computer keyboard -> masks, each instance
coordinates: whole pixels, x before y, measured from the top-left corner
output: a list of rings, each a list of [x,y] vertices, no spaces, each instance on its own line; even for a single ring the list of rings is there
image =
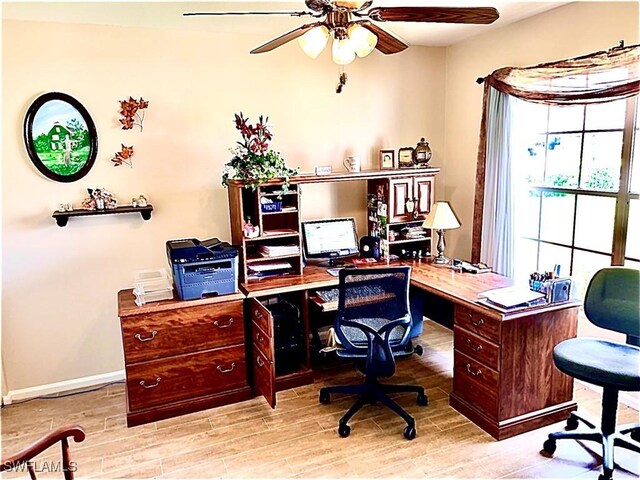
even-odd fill
[[[329,303],[330,302],[337,302],[338,298],[339,292],[337,288],[332,289],[324,290],[319,290],[316,292],[319,297],[325,302]]]

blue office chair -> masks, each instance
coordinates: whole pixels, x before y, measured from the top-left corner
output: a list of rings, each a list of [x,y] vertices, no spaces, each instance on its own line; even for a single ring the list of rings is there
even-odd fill
[[[416,437],[415,420],[386,394],[408,392],[416,392],[418,405],[427,405],[428,400],[423,387],[408,385],[388,385],[378,383],[378,377],[391,377],[395,371],[395,357],[405,357],[415,353],[422,355],[422,346],[413,347],[410,340],[411,316],[409,306],[409,291],[410,267],[391,267],[387,268],[345,269],[339,271],[339,286],[338,309],[334,325],[335,332],[343,348],[336,351],[338,356],[354,360],[359,370],[365,374],[364,384],[357,385],[325,387],[320,390],[319,401],[324,404],[329,403],[331,393],[354,394],[361,395],[340,420],[338,431],[341,437],[347,437],[351,432],[347,421],[367,403],[374,404],[379,401],[403,418],[407,424],[403,432],[405,438],[410,440]]]
[[[550,455],[554,453],[557,439],[570,439],[595,441],[603,445],[603,473],[599,476],[599,480],[608,480],[612,478],[614,467],[614,446],[622,447],[640,453],[640,424],[625,425],[616,430],[616,417],[619,391],[640,391],[640,271],[631,268],[603,268],[595,274],[588,287],[585,297],[584,310],[588,319],[597,326],[627,334],[627,344],[590,338],[576,338],[563,341],[554,348],[554,361],[557,368],[564,373],[580,380],[603,387],[601,427],[597,428],[594,424],[572,412],[565,431],[552,433],[544,443],[543,450]],[[580,421],[590,427],[584,431],[570,431],[578,428]]]

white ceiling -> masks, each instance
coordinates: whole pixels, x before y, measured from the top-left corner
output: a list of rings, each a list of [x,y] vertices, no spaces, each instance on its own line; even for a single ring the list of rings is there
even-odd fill
[[[283,33],[314,20],[309,17],[267,16],[183,17],[182,12],[223,11],[307,11],[303,1],[258,1],[230,0],[202,2],[59,2],[2,2],[2,19],[41,21],[177,29],[239,34],[256,34],[264,37],[265,42]],[[464,1],[453,0],[433,1],[411,0],[375,0],[373,6],[494,6],[500,13],[500,18],[491,25],[468,25],[391,22],[381,24],[387,29],[398,35],[411,45],[436,46],[448,46],[478,34],[506,25],[560,6],[568,2],[520,2],[502,1],[498,2],[470,0]]]

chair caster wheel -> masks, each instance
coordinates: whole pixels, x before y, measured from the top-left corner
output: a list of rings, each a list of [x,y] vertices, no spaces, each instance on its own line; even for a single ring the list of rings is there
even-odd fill
[[[423,394],[419,394],[417,398],[417,404],[420,406],[427,406],[428,404],[428,398],[426,394],[422,393]]]
[[[544,443],[543,446],[543,451],[552,456],[556,449],[556,441],[553,439],[547,439]]]
[[[612,475],[610,474],[608,475],[603,473],[599,475],[598,480],[612,480]]]
[[[319,402],[322,404],[329,404],[330,402],[330,395],[329,393],[322,390],[320,390],[319,398]]]
[[[413,440],[416,436],[416,430],[414,426],[408,426],[404,428],[403,432],[403,436],[408,440]]]
[[[574,430],[576,430],[579,426],[579,422],[577,418],[572,415],[567,420],[567,422],[565,430],[569,431]]]
[[[640,442],[640,429],[636,429],[630,433],[630,437],[634,440],[638,442]]]
[[[350,434],[351,429],[349,425],[345,424],[339,424],[338,432],[341,437],[344,438],[348,437]]]
[[[414,348],[414,353],[418,355],[418,356],[422,356],[424,351],[422,346],[420,345],[416,345]]]

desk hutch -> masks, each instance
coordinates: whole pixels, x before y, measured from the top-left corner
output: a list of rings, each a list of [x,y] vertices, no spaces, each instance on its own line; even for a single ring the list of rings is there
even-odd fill
[[[127,380],[127,421],[130,426],[262,395],[272,407],[276,407],[276,392],[312,382],[310,347],[310,303],[319,301],[313,293],[319,289],[337,286],[338,279],[317,266],[303,266],[301,253],[278,259],[290,261],[292,274],[257,280],[249,278],[248,265],[262,261],[255,246],[261,244],[300,246],[300,184],[356,180],[367,181],[369,193],[382,191],[388,204],[389,226],[420,220],[433,204],[435,168],[293,177],[290,192],[284,198],[285,212],[269,215],[260,211],[261,196],[277,196],[282,186],[278,181],[265,184],[252,191],[239,182],[231,182],[229,193],[232,242],[241,246],[242,283],[238,294],[192,301],[168,300],[136,308],[131,291],[121,291],[118,298],[124,345]],[[454,352],[453,387],[450,404],[498,440],[565,419],[576,406],[573,400],[573,380],[553,367],[552,349],[559,341],[576,336],[578,303],[572,302],[504,314],[477,303],[478,293],[489,289],[510,286],[511,280],[493,273],[473,275],[431,265],[425,260],[405,259],[393,263],[412,266],[411,288],[435,296],[453,306]],[[300,311],[296,354],[283,361],[278,349],[278,325],[273,312],[277,303],[287,303]],[[242,238],[242,222],[248,215],[260,226],[261,235],[255,239]],[[418,199],[417,213],[405,211],[408,198]],[[415,241],[430,247],[430,233]],[[429,316],[428,301],[424,313]]]

